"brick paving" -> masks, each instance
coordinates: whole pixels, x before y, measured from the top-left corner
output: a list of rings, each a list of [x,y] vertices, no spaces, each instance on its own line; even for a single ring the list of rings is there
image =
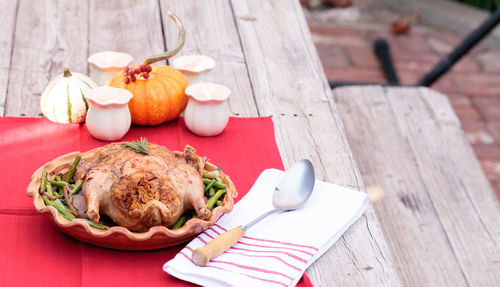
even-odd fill
[[[460,42],[462,38],[450,32],[431,28],[421,29],[414,29],[407,35],[395,36],[390,33],[388,28],[384,30],[378,26],[373,29],[364,27],[331,25],[310,23],[310,29],[326,74],[329,79],[343,81],[385,82],[385,78],[372,51],[372,41],[378,37],[383,37],[388,41],[396,68],[402,84],[413,84],[434,66],[442,57],[448,53]],[[447,95],[457,115],[460,119],[466,135],[474,150],[497,196],[500,201],[500,52],[479,45],[458,63],[431,88],[438,90]]]

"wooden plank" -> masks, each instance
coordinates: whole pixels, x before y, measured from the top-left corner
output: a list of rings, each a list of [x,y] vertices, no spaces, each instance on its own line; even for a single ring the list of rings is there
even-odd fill
[[[256,100],[260,115],[272,115],[275,123],[277,142],[286,167],[303,158],[310,158],[315,166],[318,179],[323,180],[358,189],[363,189],[363,184],[345,137],[342,123],[339,117],[334,103],[300,6],[298,1],[283,0],[271,1],[237,1],[231,1]],[[372,208],[369,206],[364,216],[347,231],[338,243],[307,270],[315,285],[382,285],[386,286],[399,285],[399,281],[387,246]]]
[[[467,283],[453,251],[449,243],[446,232],[441,225],[438,215],[415,163],[415,156],[407,140],[398,128],[398,122],[387,99],[383,87],[353,87],[334,90],[334,96],[344,123],[350,145],[375,209],[399,270],[399,275],[405,285],[414,286],[449,285],[466,287]]]
[[[169,10],[178,15],[183,22],[186,32],[186,42],[179,55],[201,54],[212,57],[216,62],[216,66],[213,70],[197,75],[188,75],[189,82],[206,81],[222,84],[231,89],[232,93],[229,100],[229,107],[233,116],[258,116],[252,90],[249,79],[244,57],[229,1],[211,1],[201,0],[189,1],[161,0],[161,7],[167,47],[173,47],[177,42],[178,30],[166,14]]]
[[[133,64],[138,64],[145,58],[152,55],[162,53],[165,49],[164,40],[162,33],[159,4],[156,0],[133,1],[123,1],[115,0],[101,1],[91,0],[89,11],[91,21],[89,23],[89,54],[110,50],[128,53],[134,58]]]
[[[0,116],[3,116],[5,112],[5,105],[8,81],[8,77],[10,65],[13,41],[13,38],[17,13],[17,9],[18,1],[0,1],[0,25],[2,28],[2,33],[0,33]]]
[[[87,39],[88,3],[84,1],[50,1],[20,0],[17,17],[8,86],[5,116],[40,116],[41,111],[39,102],[41,93],[48,82],[52,77],[59,73],[66,67],[75,72],[86,72],[87,52]]]
[[[400,91],[389,89],[387,95],[403,135],[411,140],[410,145],[416,156],[416,162],[420,173],[451,244],[469,284],[475,286],[496,286],[500,280],[500,204],[492,191],[488,181],[482,170],[451,106],[445,96],[431,90],[423,88],[419,90],[408,88]],[[400,98],[402,93],[405,98]]]
[[[451,107],[446,97],[429,89],[364,87],[348,87],[334,90],[334,95],[346,128],[348,139],[372,199],[378,217],[391,248],[393,256],[401,271],[400,276],[405,285],[495,286],[500,281],[500,248],[500,207]]]

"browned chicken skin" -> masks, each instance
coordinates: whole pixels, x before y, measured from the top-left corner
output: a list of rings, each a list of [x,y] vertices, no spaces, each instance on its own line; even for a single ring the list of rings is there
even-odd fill
[[[104,147],[97,151],[91,151],[82,154],[82,160],[77,171],[76,178],[83,178],[83,194],[88,205],[87,214],[90,220],[98,221],[100,217],[99,213],[106,214],[116,223],[133,231],[141,232],[146,231],[152,226],[161,225],[168,227],[172,226],[182,214],[189,210],[194,209],[198,217],[202,219],[208,218],[211,212],[207,209],[204,197],[204,187],[201,176],[204,166],[203,160],[197,155],[192,147],[186,146],[183,156],[172,152],[164,147],[150,143],[148,147],[149,155],[143,155],[123,147],[117,142]]]

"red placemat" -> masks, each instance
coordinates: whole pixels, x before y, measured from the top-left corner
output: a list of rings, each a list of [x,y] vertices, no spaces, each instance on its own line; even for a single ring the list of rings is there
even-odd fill
[[[155,251],[137,252],[111,250],[86,244],[65,235],[54,227],[46,215],[39,214],[34,210],[32,199],[26,195],[26,188],[34,171],[43,164],[63,154],[78,150],[83,152],[106,144],[91,137],[83,125],[66,125],[54,124],[45,119],[33,118],[0,118],[0,225],[2,230],[0,238],[0,286],[154,286],[190,286],[185,282],[181,281],[163,272],[162,267],[165,262],[171,259],[184,245]],[[267,168],[284,169],[275,141],[272,118],[231,118],[227,127],[222,134],[216,137],[199,137],[189,132],[182,119],[155,127],[133,127],[123,140],[133,140],[145,136],[150,142],[163,145],[172,150],[182,150],[187,143],[197,149],[198,154],[208,156],[211,161],[222,166],[223,170],[230,175],[238,190],[237,201],[246,194],[260,173]],[[313,286],[305,274],[297,286]]]

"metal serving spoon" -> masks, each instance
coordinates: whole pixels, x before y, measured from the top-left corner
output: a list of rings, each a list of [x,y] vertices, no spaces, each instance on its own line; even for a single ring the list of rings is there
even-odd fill
[[[302,159],[289,168],[278,185],[275,189],[273,195],[273,204],[275,209],[265,213],[246,225],[234,228],[220,235],[209,242],[204,247],[193,250],[192,259],[195,264],[199,266],[204,266],[213,258],[221,254],[237,242],[244,234],[247,229],[272,213],[279,211],[290,211],[301,207],[309,198],[313,190],[315,179],[315,173],[311,162],[306,159]]]

